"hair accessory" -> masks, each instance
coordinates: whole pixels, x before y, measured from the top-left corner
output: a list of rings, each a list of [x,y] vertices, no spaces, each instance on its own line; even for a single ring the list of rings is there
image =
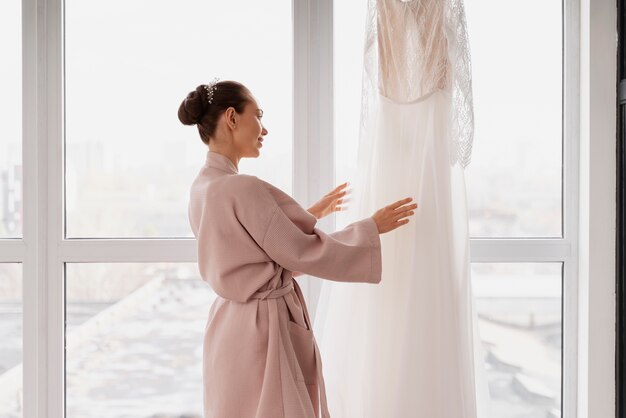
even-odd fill
[[[213,99],[213,92],[217,89],[216,85],[219,79],[220,78],[215,77],[212,82],[211,81],[208,85],[204,85],[205,91],[206,89],[208,103],[211,104]]]

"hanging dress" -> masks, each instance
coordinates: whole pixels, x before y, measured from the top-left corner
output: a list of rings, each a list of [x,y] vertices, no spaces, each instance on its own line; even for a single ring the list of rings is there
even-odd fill
[[[204,418],[318,418],[329,418],[321,361],[304,298],[294,275],[307,274],[334,281],[350,282],[355,287],[381,282],[381,256],[379,235],[375,221],[368,216],[330,235],[315,227],[317,219],[281,190],[255,176],[240,174],[230,159],[224,155],[209,151],[204,165],[191,186],[189,208],[189,218],[192,230],[197,239],[198,265],[201,276],[218,295],[208,313],[203,346],[203,384]]]
[[[470,284],[470,253],[464,169],[470,161],[473,130],[473,117],[469,53],[462,2],[454,0],[370,0],[368,4],[358,162],[348,217],[357,219],[408,195],[419,205],[409,223],[381,237],[383,270],[380,286],[352,288],[341,283],[323,283],[314,325],[324,363],[329,408],[333,418],[487,418],[488,394],[482,351]]]

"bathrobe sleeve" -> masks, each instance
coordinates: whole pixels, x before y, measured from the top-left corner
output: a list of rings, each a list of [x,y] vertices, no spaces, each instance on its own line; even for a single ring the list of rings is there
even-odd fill
[[[379,234],[375,221],[369,217],[353,223],[339,231],[328,234],[316,227],[317,219],[288,195],[270,184],[255,177],[238,175],[241,185],[237,193],[238,199],[235,205],[237,219],[269,257],[281,266],[293,272],[297,272],[335,281],[379,283],[381,279],[381,246]]]

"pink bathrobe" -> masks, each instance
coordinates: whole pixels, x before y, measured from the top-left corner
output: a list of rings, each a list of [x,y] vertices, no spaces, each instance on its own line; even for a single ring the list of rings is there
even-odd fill
[[[318,418],[329,418],[320,357],[302,292],[293,277],[303,273],[334,281],[377,283],[381,281],[381,251],[379,234],[374,220],[370,217],[354,223],[335,233],[328,234],[315,227],[317,219],[281,190],[254,176],[239,174],[234,164],[224,155],[209,150],[206,160],[191,188],[189,210],[190,223],[198,244],[198,265],[202,279],[209,283],[218,296],[210,310],[205,330],[203,364],[204,418]]]

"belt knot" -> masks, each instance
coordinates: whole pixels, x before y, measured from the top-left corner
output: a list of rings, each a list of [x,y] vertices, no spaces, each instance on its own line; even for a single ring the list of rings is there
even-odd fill
[[[270,289],[262,291],[258,291],[249,298],[253,299],[272,299],[281,297],[291,292],[294,288],[293,280],[282,287],[274,289]]]

